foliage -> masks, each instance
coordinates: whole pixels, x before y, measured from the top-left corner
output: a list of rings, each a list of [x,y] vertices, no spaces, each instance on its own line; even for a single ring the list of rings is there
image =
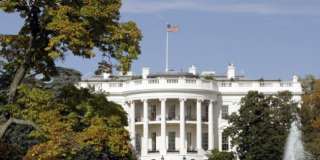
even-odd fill
[[[301,80],[302,87],[305,94],[309,94],[313,91],[314,91],[315,84],[316,80],[315,76],[311,75],[307,75],[306,77]]]
[[[12,124],[6,131],[3,137],[1,138],[0,143],[0,159],[7,160],[5,159],[16,160],[21,160],[26,153],[27,153],[28,149],[39,142],[38,140],[29,136],[30,132],[35,129],[32,126],[16,124]]]
[[[225,151],[220,152],[219,150],[215,149],[213,150],[212,151],[210,155],[209,154],[209,159],[207,160],[235,160],[234,153],[230,152],[223,152]]]
[[[140,31],[134,22],[119,22],[120,14],[121,0],[85,0],[77,1],[55,0],[18,0],[0,0],[0,9],[6,13],[18,12],[24,21],[22,27],[17,35],[0,35],[0,54],[1,58],[6,60],[15,73],[9,89],[9,102],[13,102],[16,92],[18,86],[26,75],[31,72],[41,73],[47,78],[56,73],[55,59],[60,58],[64,58],[66,53],[70,53],[74,55],[89,58],[95,56],[94,50],[111,59],[121,63],[116,67],[123,72],[129,71],[131,62],[137,58],[140,53],[140,48],[139,43],[142,37]]]
[[[320,80],[312,80],[314,81],[309,81],[306,86],[308,86],[307,89],[311,89],[303,95],[303,103],[301,109],[301,119],[303,135],[303,139],[305,144],[305,147],[309,153],[313,156],[313,159],[318,160],[320,160]]]
[[[7,62],[1,59],[0,60],[0,105],[3,105],[7,103],[7,97],[6,92],[7,94],[8,86],[10,85],[12,78],[12,71],[9,64],[8,66],[7,63]]]
[[[3,160],[21,160],[23,155],[19,149],[19,147],[15,145],[11,145],[6,143],[0,142],[0,159]]]
[[[6,105],[1,112],[7,111],[11,111],[13,116],[22,119],[31,120],[40,128],[31,132],[30,137],[35,138],[41,142],[28,149],[24,159],[108,159],[112,158],[123,159],[133,159],[133,152],[129,143],[129,135],[127,131],[124,127],[127,123],[126,115],[120,105],[107,101],[104,94],[96,94],[92,93],[87,89],[79,89],[71,85],[63,87],[56,92],[51,90],[36,88],[31,88],[26,85],[22,85],[19,90],[18,98],[16,104]]]
[[[203,77],[205,80],[215,80],[214,76],[211,75],[207,75]]]
[[[104,60],[98,63],[98,68],[95,72],[96,75],[101,75],[103,73],[112,73],[112,66],[106,61]]]
[[[232,139],[232,143],[236,146],[237,152],[241,160],[250,160],[265,159],[282,160],[283,152],[291,122],[294,118],[292,113],[297,109],[297,104],[292,101],[292,95],[288,92],[282,92],[272,96],[265,96],[264,94],[253,91],[250,91],[241,101],[241,106],[238,114],[234,113],[228,118],[231,126],[226,129],[226,133],[230,135]]]

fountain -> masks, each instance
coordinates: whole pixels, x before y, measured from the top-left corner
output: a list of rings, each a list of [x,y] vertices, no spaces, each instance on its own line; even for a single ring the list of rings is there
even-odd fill
[[[302,134],[300,129],[299,128],[300,124],[301,125],[299,117],[298,117],[296,121],[292,122],[288,138],[286,143],[284,156],[283,160],[305,160],[306,158],[304,147],[301,138]]]

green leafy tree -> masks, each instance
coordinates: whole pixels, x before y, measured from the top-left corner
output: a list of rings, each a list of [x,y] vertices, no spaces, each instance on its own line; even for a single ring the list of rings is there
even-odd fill
[[[68,53],[86,58],[90,58],[95,55],[94,50],[98,51],[104,55],[120,62],[117,68],[125,72],[129,70],[131,62],[139,56],[140,52],[140,48],[139,43],[142,37],[140,31],[134,22],[119,22],[120,16],[119,10],[121,6],[121,0],[81,0],[77,1],[63,0],[0,0],[0,9],[6,13],[18,12],[24,21],[23,25],[17,35],[0,35],[0,56],[7,61],[14,71],[8,93],[10,104],[14,101],[17,88],[26,75],[31,72],[40,73],[48,77],[56,73],[55,60],[58,58],[62,58]]]
[[[303,136],[303,138],[305,145],[306,150],[311,154],[313,159],[318,160],[320,160],[320,80],[316,80],[310,81],[308,77],[307,79],[309,83],[306,83],[306,88],[307,90],[303,96],[303,102],[300,113],[302,126]]]
[[[20,155],[25,159],[85,159],[135,159],[132,148],[129,141],[130,139],[128,132],[124,127],[127,125],[127,117],[125,112],[121,106],[107,100],[106,95],[93,93],[88,89],[83,88],[79,89],[71,85],[60,88],[56,91],[46,89],[42,89],[34,87],[32,88],[26,85],[22,85],[19,90],[16,103],[7,105],[2,108],[0,112],[6,112],[10,111],[12,116],[33,122],[37,127],[28,136],[39,141],[37,143],[28,148],[26,152],[21,152]],[[25,139],[20,139],[9,144],[12,145],[24,143]]]
[[[235,160],[235,158],[234,153],[230,152],[223,152],[225,151],[220,152],[219,150],[215,149],[209,154],[209,159],[207,160]]]
[[[291,122],[294,118],[293,113],[297,108],[297,104],[291,100],[293,96],[288,92],[282,92],[273,96],[265,96],[264,94],[253,91],[250,91],[241,101],[241,106],[238,114],[234,113],[228,118],[231,126],[226,129],[226,133],[230,135],[232,139],[232,143],[236,146],[237,152],[241,160],[256,160],[260,159],[277,160],[282,160],[283,153]]]

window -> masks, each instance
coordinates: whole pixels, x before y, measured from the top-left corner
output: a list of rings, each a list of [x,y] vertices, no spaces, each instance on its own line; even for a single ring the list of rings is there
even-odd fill
[[[222,136],[222,150],[224,151],[228,151],[229,149],[229,138],[223,131]]]
[[[203,133],[202,136],[202,147],[204,150],[208,150],[208,133]]]
[[[229,114],[228,112],[230,111],[228,111],[229,109],[228,110],[229,106],[227,105],[223,105],[222,108],[221,112],[222,116],[221,114],[222,118],[223,119],[227,119]]]
[[[204,109],[204,113],[202,115],[202,120],[205,122],[209,121],[208,120],[208,113],[209,113],[208,109],[208,105],[205,105]]]
[[[175,151],[175,132],[169,132],[169,133],[168,137],[169,135],[168,140],[169,144],[168,145],[168,151]]]
[[[142,110],[137,110],[139,109],[135,108],[135,122],[141,122],[142,120],[142,115],[141,117],[142,113]]]
[[[192,141],[191,132],[187,132],[187,150],[190,151],[192,150],[192,145],[191,147]]]
[[[135,140],[136,142],[135,147],[137,152],[140,153],[141,151],[141,138],[140,134],[136,134]]]
[[[150,109],[151,109],[150,113],[151,111],[150,120],[155,121],[156,119],[156,105],[152,105]]]
[[[152,151],[156,151],[156,132],[153,132],[151,136],[152,140]]]
[[[186,116],[186,120],[192,120],[191,115],[192,110],[191,112],[192,106],[190,105],[187,106]]]
[[[174,120],[176,116],[175,109],[175,105],[171,105],[169,108],[169,115],[168,116],[169,120]]]

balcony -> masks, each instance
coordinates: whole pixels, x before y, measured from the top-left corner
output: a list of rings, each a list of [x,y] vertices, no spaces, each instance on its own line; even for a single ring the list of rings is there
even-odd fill
[[[173,149],[168,149],[167,152],[170,153],[179,153],[179,150]]]
[[[171,89],[178,90],[200,90],[213,91],[217,91],[218,89],[216,82],[208,80],[199,79],[191,78],[151,78],[149,79],[144,79],[132,80],[124,82],[102,82],[91,80],[85,80],[84,82],[80,82],[80,86],[84,87],[93,86],[93,88],[110,92],[111,93],[116,93],[120,94],[124,92],[139,92],[147,90],[173,90]]]
[[[220,92],[229,93],[242,93],[247,92],[253,90],[261,92],[270,93],[272,93],[280,91],[288,91],[296,93],[302,93],[300,83],[296,83],[291,81],[262,81],[256,80],[258,81],[228,81],[218,82],[219,90]]]
[[[197,153],[197,151],[195,147],[193,146],[187,146],[187,153]]]

